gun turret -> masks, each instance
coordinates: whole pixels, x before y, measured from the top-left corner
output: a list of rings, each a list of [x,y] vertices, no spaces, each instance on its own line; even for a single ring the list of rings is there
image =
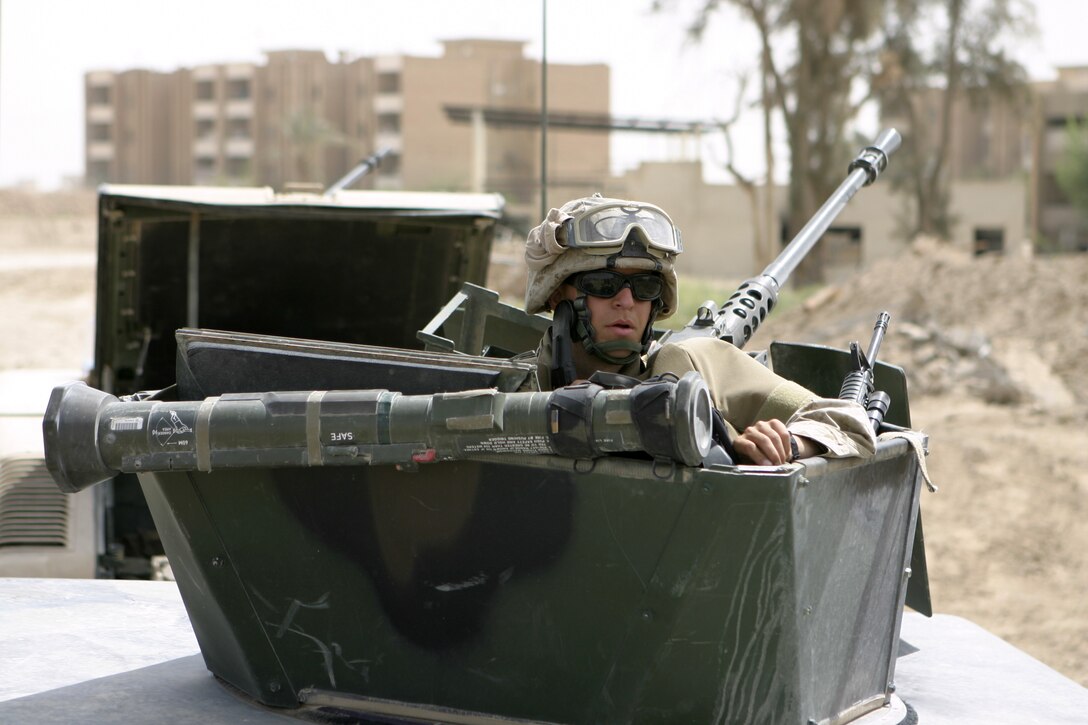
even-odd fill
[[[793,271],[821,237],[859,189],[874,182],[887,166],[889,156],[899,148],[902,138],[894,128],[882,132],[873,144],[863,149],[849,166],[849,175],[779,255],[759,276],[746,280],[720,307],[712,301],[704,303],[693,318],[682,330],[662,338],[677,341],[692,337],[714,336],[727,341],[739,348],[743,348],[775,305],[781,288]]]

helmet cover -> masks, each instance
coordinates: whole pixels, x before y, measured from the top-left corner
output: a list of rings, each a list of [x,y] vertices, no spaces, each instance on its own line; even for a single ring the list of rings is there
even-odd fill
[[[674,266],[675,253],[656,251],[654,255],[640,256],[627,256],[621,253],[623,246],[600,249],[571,248],[566,244],[567,222],[598,206],[622,204],[623,200],[609,199],[596,194],[592,196],[570,201],[560,207],[551,209],[542,223],[530,231],[526,239],[525,253],[528,275],[525,303],[525,310],[531,314],[549,310],[548,300],[570,275],[578,272],[602,269],[658,271],[664,280],[659,318],[668,318],[677,308],[678,286]],[[639,202],[625,202],[637,206]]]

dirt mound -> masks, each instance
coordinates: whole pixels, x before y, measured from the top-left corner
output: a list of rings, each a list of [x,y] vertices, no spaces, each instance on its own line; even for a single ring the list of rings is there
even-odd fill
[[[748,345],[753,349],[765,346],[773,337],[846,347],[852,339],[867,345],[878,310],[888,310],[893,318],[881,352],[881,359],[905,367],[913,395],[965,394],[998,404],[1030,404],[1066,413],[1088,404],[1088,388],[1083,382],[1088,372],[1088,254],[1024,259],[1006,256],[972,257],[931,242],[918,242],[900,256],[875,263],[848,282],[828,289],[805,304],[773,318]]]

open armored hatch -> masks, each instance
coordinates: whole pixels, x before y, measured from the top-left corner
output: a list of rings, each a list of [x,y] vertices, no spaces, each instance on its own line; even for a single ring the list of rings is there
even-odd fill
[[[882,440],[875,457],[867,461],[811,459],[780,467],[687,464],[635,452],[592,458],[529,453],[522,447],[469,449],[436,461],[434,440],[457,439],[475,430],[503,438],[500,407],[534,370],[500,355],[538,338],[547,321],[501,305],[494,294],[468,286],[419,334],[431,350],[413,350],[194,329],[177,332],[176,386],[148,400],[122,402],[77,384],[55,390],[45,422],[47,455],[57,483],[71,491],[119,468],[137,472],[209,670],[256,702],[309,718],[363,717],[379,722],[730,723],[846,723],[891,703],[903,602],[930,613],[918,509],[921,480],[918,456],[905,440]],[[768,352],[775,371],[832,397],[849,366],[845,351],[776,342]],[[879,364],[876,383],[893,395],[887,421],[909,428],[909,408],[902,369]],[[438,418],[428,406],[392,425],[393,399],[375,390],[430,397],[451,414]],[[100,457],[127,434],[138,446],[108,463]],[[247,411],[229,420],[216,411],[231,401]],[[389,446],[413,437],[428,439],[392,452]],[[302,437],[274,444],[294,424]]]
[[[170,386],[175,380],[176,330],[187,326],[393,347],[417,347],[416,333],[464,283],[483,283],[504,200],[497,194],[433,193],[341,190],[331,194],[277,193],[271,189],[112,185],[99,187],[97,285],[93,365],[87,378],[90,385],[117,396]],[[66,521],[59,540],[48,546],[0,547],[0,576],[28,576],[48,570],[54,576],[137,578],[155,577],[163,549],[135,475],[120,475],[108,484],[36,508],[13,512],[29,530],[54,531],[59,509]],[[0,517],[9,511],[0,500]],[[49,479],[42,463],[41,478]]]

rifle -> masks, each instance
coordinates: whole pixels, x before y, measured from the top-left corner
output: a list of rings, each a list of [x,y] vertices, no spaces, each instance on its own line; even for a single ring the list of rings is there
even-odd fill
[[[873,183],[887,166],[888,157],[900,147],[901,136],[894,128],[882,131],[872,146],[863,148],[849,166],[847,178],[820,208],[776,258],[759,276],[746,280],[720,307],[712,300],[704,301],[695,316],[682,330],[662,336],[661,343],[668,339],[675,342],[694,337],[717,337],[742,348],[747,343],[777,302],[780,289],[800,262],[804,258],[859,189]]]
[[[875,390],[875,377],[874,368],[882,341],[890,320],[889,312],[880,312],[874,327],[873,335],[866,353],[862,353],[857,342],[851,342],[850,351],[852,370],[846,375],[838,398],[845,400],[852,400],[865,408],[872,425],[874,432],[878,432],[891,401],[890,397],[886,392]]]

